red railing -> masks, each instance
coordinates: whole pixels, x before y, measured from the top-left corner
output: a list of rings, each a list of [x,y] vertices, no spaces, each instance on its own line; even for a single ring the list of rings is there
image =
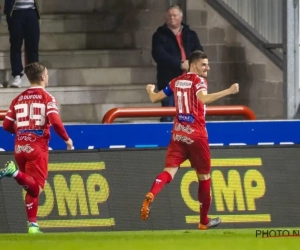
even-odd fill
[[[0,121],[4,120],[7,110],[0,110]]]
[[[142,107],[138,108],[114,108],[108,111],[104,116],[101,123],[112,123],[116,118],[127,117],[152,117],[171,116],[175,116],[176,112],[174,107]],[[254,112],[249,108],[245,106],[209,106],[206,111],[206,115],[213,116],[244,116],[248,120],[255,120],[256,118]],[[4,120],[7,110],[0,110],[0,120]]]
[[[116,118],[127,117],[152,117],[171,116],[175,116],[176,112],[175,107],[141,107],[137,108],[114,108],[108,111],[104,116],[101,123],[112,123]],[[209,106],[206,110],[206,115],[213,116],[244,116],[248,120],[255,120],[256,118],[254,112],[249,108],[245,106]]]

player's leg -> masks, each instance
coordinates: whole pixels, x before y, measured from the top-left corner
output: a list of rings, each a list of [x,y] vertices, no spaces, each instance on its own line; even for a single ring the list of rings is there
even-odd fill
[[[26,165],[26,175],[35,180],[36,184],[38,188],[38,195],[33,195],[28,189],[24,188],[25,191],[27,191],[25,197],[25,207],[27,216],[28,224],[28,233],[32,234],[41,233],[41,231],[39,228],[37,221],[37,217],[39,198],[39,194],[42,192],[43,188],[42,186],[41,188],[41,184],[38,177],[39,177],[38,171],[35,172],[36,167],[32,162],[28,162]]]
[[[3,177],[10,177],[15,179],[20,186],[26,191],[25,200],[25,206],[29,224],[29,233],[39,233],[40,231],[36,222],[38,203],[38,196],[40,192],[40,188],[38,183],[36,179],[29,173],[25,173],[27,167],[31,163],[27,161],[28,153],[22,152],[19,153],[15,153],[15,159],[19,168],[18,169],[13,161],[7,162],[5,168],[0,171],[0,179]]]
[[[171,167],[165,167],[162,172],[158,175],[156,177],[154,181],[150,190],[154,197],[162,190],[165,185],[171,182],[175,175],[178,169],[178,164],[177,166]]]
[[[165,167],[161,173],[156,177],[149,192],[145,196],[141,209],[141,218],[144,220],[148,219],[150,210],[150,206],[154,199],[157,194],[163,189],[165,185],[171,182],[177,172],[180,165],[183,161],[187,159],[187,152],[185,148],[181,142],[175,141],[174,142],[172,138],[167,151],[166,158]]]
[[[200,222],[198,228],[202,230],[205,230],[209,228],[218,226],[221,222],[221,218],[208,218],[208,214],[211,202],[211,198],[210,189],[211,185],[210,168],[211,168],[210,161],[211,163],[210,156],[210,151],[208,141],[206,138],[194,140],[194,143],[190,147],[190,155],[189,160],[190,158],[191,165],[195,170],[197,174],[198,180],[198,200],[200,204]]]
[[[200,205],[200,222],[198,226],[199,230],[206,230],[217,226],[221,223],[221,219],[219,217],[213,218],[209,218],[208,215],[211,202],[210,188],[211,182],[210,174],[201,174],[197,173],[199,185],[198,186],[198,198]]]
[[[18,169],[14,163],[13,161],[9,161],[5,164],[4,168],[1,168],[0,171],[0,179],[4,178],[5,177],[11,177],[15,174]]]
[[[152,202],[153,202],[156,195],[162,190],[165,185],[171,182],[175,175],[178,169],[178,167],[166,167],[156,178],[154,181],[150,190],[146,195],[143,202],[141,209],[141,218],[144,220],[148,219],[150,210],[150,206]]]
[[[23,189],[30,193],[33,196],[38,196],[39,192],[39,187],[36,181],[30,176],[26,174],[25,173],[25,169],[26,159],[22,152],[21,154],[15,154],[15,159],[19,168],[16,165],[13,161],[8,161],[3,169],[0,170],[0,179],[4,177],[9,177],[14,178],[17,182],[17,183],[23,187]]]
[[[19,167],[19,168],[12,176],[23,189],[33,197],[37,197],[40,193],[40,189],[37,180],[33,177],[35,176],[29,175],[26,171],[26,169],[31,160],[34,156],[38,157],[39,154],[34,151],[36,150],[32,145],[26,144],[24,144],[20,143],[15,146],[15,150],[14,154],[16,162]],[[25,151],[27,151],[33,151],[29,153]],[[25,150],[29,148],[31,149],[29,150]],[[15,163],[10,163],[13,164]]]
[[[39,194],[43,191],[46,180],[48,173],[47,169],[48,163],[48,153],[42,152],[41,151],[37,154],[35,154],[34,158],[26,164],[25,172],[30,176],[35,179],[39,188]],[[28,233],[32,234],[41,233],[42,233],[38,225],[37,218],[39,199],[39,195],[37,196],[32,196],[30,192],[27,192],[25,198],[26,211],[28,220]]]

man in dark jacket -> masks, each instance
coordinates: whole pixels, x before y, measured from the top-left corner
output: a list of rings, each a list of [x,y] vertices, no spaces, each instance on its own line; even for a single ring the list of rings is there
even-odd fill
[[[40,17],[38,9],[38,5],[37,0],[5,0],[4,13],[6,16],[10,38],[10,58],[12,71],[12,75],[14,79],[10,86],[13,87],[21,87],[21,78],[23,74],[22,55],[21,51],[23,42],[24,39],[25,43],[25,48],[27,59],[27,64],[39,61],[38,49],[39,45],[40,33],[39,21]]]
[[[177,77],[188,71],[189,66],[188,63],[188,58],[191,53],[196,50],[203,50],[196,32],[190,30],[188,25],[182,23],[183,13],[179,6],[174,5],[167,10],[166,17],[166,23],[157,29],[152,38],[152,56],[157,65],[157,84],[158,90],[164,89],[172,79]],[[163,99],[161,103],[163,107],[168,106],[175,106],[173,96]],[[173,122],[173,117],[162,117],[160,122]]]

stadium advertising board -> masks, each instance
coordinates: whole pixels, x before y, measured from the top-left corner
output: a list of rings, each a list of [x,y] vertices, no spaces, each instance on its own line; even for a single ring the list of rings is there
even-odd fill
[[[132,150],[124,149],[122,150],[58,152],[50,153],[49,175],[48,182],[40,199],[38,219],[41,229],[46,232],[87,231],[146,230],[196,229],[199,221],[199,204],[197,200],[197,181],[196,176],[188,161],[183,163],[175,178],[156,198],[152,205],[150,218],[146,221],[142,221],[139,216],[139,212],[144,196],[149,189],[156,175],[162,170],[166,149],[146,149]],[[298,177],[300,172],[297,163],[300,159],[297,153],[300,148],[293,146],[266,147],[224,147],[212,148],[212,183],[211,187],[212,201],[210,215],[222,217],[223,222],[219,228],[258,228],[281,227],[297,227],[299,218],[298,209],[300,202]],[[26,232],[26,221],[22,189],[12,179],[3,179],[0,183],[0,232]],[[11,159],[12,155],[8,153],[0,153],[0,164],[4,164],[6,160]]]
[[[167,147],[169,142],[172,128],[172,123],[152,123],[150,124],[99,124],[89,125],[66,125],[67,130],[74,143],[75,149],[80,150],[95,149],[118,148],[144,148]],[[209,135],[209,142],[211,146],[246,145],[265,145],[300,144],[300,134],[296,132],[300,126],[300,121],[294,120],[286,121],[247,121],[225,122],[207,122],[207,128]],[[13,146],[14,136],[6,132],[0,126],[0,151],[13,151]],[[51,139],[49,145],[50,149],[57,150],[65,150],[65,143],[56,134],[51,127]]]

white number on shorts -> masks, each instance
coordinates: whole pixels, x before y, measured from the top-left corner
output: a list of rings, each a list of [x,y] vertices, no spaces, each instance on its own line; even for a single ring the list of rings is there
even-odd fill
[[[188,96],[187,92],[177,91],[178,103],[178,105],[179,113],[183,113],[183,100],[181,99],[184,99],[185,111],[185,113],[190,113],[188,100]]]
[[[45,113],[46,109],[44,104],[40,103],[33,103],[29,105],[27,104],[19,104],[15,105],[16,114],[17,122],[17,126],[20,127],[29,126],[30,124],[30,120],[34,120],[36,126],[43,126],[45,123]],[[29,120],[25,121],[19,121],[23,118],[28,118],[29,116]],[[39,113],[41,114],[34,114],[34,110],[38,110],[40,111]]]

